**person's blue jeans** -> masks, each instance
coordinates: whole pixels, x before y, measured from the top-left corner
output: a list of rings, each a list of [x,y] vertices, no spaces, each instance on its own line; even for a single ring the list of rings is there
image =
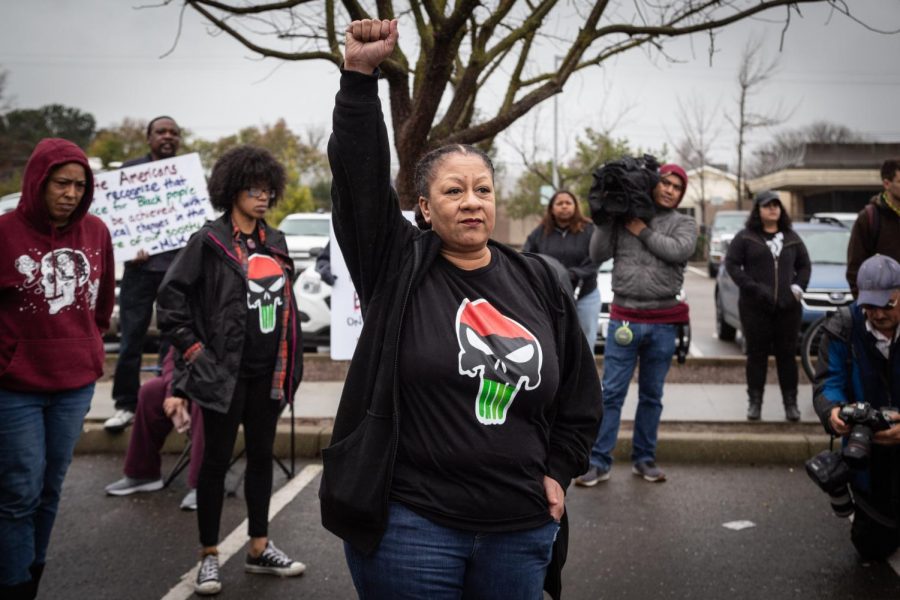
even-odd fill
[[[159,287],[166,272],[160,271],[147,271],[137,266],[126,264],[120,286],[119,305],[120,347],[114,375],[112,394],[116,409],[136,411],[143,349]],[[160,347],[160,357],[164,356],[164,349]]]
[[[500,533],[479,533],[448,528],[436,524],[398,503],[391,503],[387,529],[376,551],[368,557],[345,544],[345,553],[349,569],[360,600],[382,599],[439,600],[514,598],[518,600],[542,600],[543,584],[559,524],[553,521],[532,530]]]
[[[587,339],[588,346],[593,353],[596,344],[598,327],[598,318],[601,306],[601,298],[599,289],[595,288],[593,291],[579,298],[576,303],[578,319],[582,330]]]
[[[51,532],[57,512],[62,486],[94,392],[94,383],[77,389],[51,393],[35,393],[17,392],[0,389],[0,586],[13,586],[30,580],[29,566],[45,563]]]
[[[621,412],[636,365],[640,362],[638,385],[638,405],[634,421],[632,462],[637,463],[655,459],[658,429],[662,410],[663,385],[675,351],[676,326],[669,324],[652,324],[630,323],[629,327],[633,333],[632,342],[624,346],[616,342],[614,334],[623,323],[618,320],[610,320],[604,358],[604,366],[602,382],[603,398],[603,417],[598,437],[591,451],[591,465],[607,471],[612,465],[612,453],[615,447],[621,418]]]

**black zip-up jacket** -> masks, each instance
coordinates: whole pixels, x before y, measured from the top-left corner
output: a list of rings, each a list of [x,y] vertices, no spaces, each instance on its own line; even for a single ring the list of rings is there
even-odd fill
[[[579,298],[587,295],[595,290],[597,286],[597,275],[598,265],[591,260],[589,249],[594,227],[593,223],[584,223],[584,229],[579,233],[574,233],[570,230],[554,227],[550,234],[545,235],[544,226],[540,225],[531,232],[522,248],[524,252],[533,252],[548,255],[558,260],[567,269],[573,288],[580,288]]]
[[[388,139],[377,91],[377,77],[343,71],[333,117],[333,132],[327,149],[333,176],[333,219],[336,236],[360,300],[364,324],[343,389],[329,447],[323,450],[324,470],[319,493],[323,526],[366,554],[376,550],[386,527],[391,480],[402,420],[398,366],[399,342],[407,304],[413,290],[439,255],[442,240],[432,231],[419,231],[401,216],[395,191],[391,188]],[[590,449],[597,433],[602,407],[601,392],[594,359],[581,333],[574,305],[563,293],[554,275],[542,260],[518,254],[504,245],[488,242],[534,280],[534,288],[543,291],[548,316],[554,320],[561,377],[550,425],[546,473],[566,489],[572,478],[587,470]],[[567,543],[564,519],[544,587],[558,598],[559,580]]]
[[[729,246],[725,261],[726,268],[729,275],[740,289],[741,300],[751,301],[760,308],[769,310],[794,308],[799,305],[790,288],[792,284],[797,284],[805,291],[809,281],[811,270],[811,263],[805,246],[797,233],[791,229],[784,231],[784,242],[779,258],[775,260],[762,234],[756,231],[745,228],[736,235]]]
[[[230,212],[221,217],[208,222],[192,236],[168,270],[159,290],[157,301],[157,316],[161,331],[177,349],[175,391],[176,395],[189,398],[204,408],[227,414],[239,374],[246,332],[248,283],[240,261],[234,253]],[[287,333],[288,351],[284,389],[286,401],[291,402],[302,377],[302,347],[296,302],[292,297]],[[293,261],[289,257],[284,234],[260,221],[260,226],[265,228],[267,250],[283,259],[288,266],[286,286],[293,278]],[[203,349],[194,361],[186,365],[180,356],[197,341],[203,343]]]

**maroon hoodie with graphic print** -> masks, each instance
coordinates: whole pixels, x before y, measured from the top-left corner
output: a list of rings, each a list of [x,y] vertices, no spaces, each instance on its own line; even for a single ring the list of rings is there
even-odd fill
[[[78,388],[96,381],[103,373],[104,353],[101,332],[108,328],[114,301],[115,278],[113,252],[110,233],[103,221],[87,213],[93,198],[93,177],[86,156],[74,143],[61,139],[44,139],[36,147],[25,168],[21,198],[16,210],[0,216],[0,389],[28,392],[51,392]],[[84,196],[67,224],[59,229],[52,225],[44,196],[46,183],[55,169],[67,163],[77,163],[84,167],[87,182]]]

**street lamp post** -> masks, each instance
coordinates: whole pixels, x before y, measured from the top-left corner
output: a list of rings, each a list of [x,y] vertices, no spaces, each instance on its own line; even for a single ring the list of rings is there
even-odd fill
[[[553,97],[553,144],[552,167],[552,183],[555,191],[560,188],[558,161],[558,92]],[[563,57],[555,54],[555,71],[558,73],[560,62]]]

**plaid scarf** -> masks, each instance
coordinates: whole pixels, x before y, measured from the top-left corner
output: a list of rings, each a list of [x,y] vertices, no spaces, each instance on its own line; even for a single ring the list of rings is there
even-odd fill
[[[281,266],[286,282],[282,289],[284,306],[281,331],[270,393],[270,398],[281,403],[287,403],[284,392],[284,383],[287,372],[288,352],[287,333],[289,325],[292,294],[288,270],[283,258],[271,252],[271,255]],[[246,246],[240,230],[232,218],[233,233],[233,244],[234,250],[240,260],[245,277],[248,277],[249,259],[249,252]],[[266,237],[265,228],[262,223],[258,221],[257,228],[261,247],[266,245]]]

